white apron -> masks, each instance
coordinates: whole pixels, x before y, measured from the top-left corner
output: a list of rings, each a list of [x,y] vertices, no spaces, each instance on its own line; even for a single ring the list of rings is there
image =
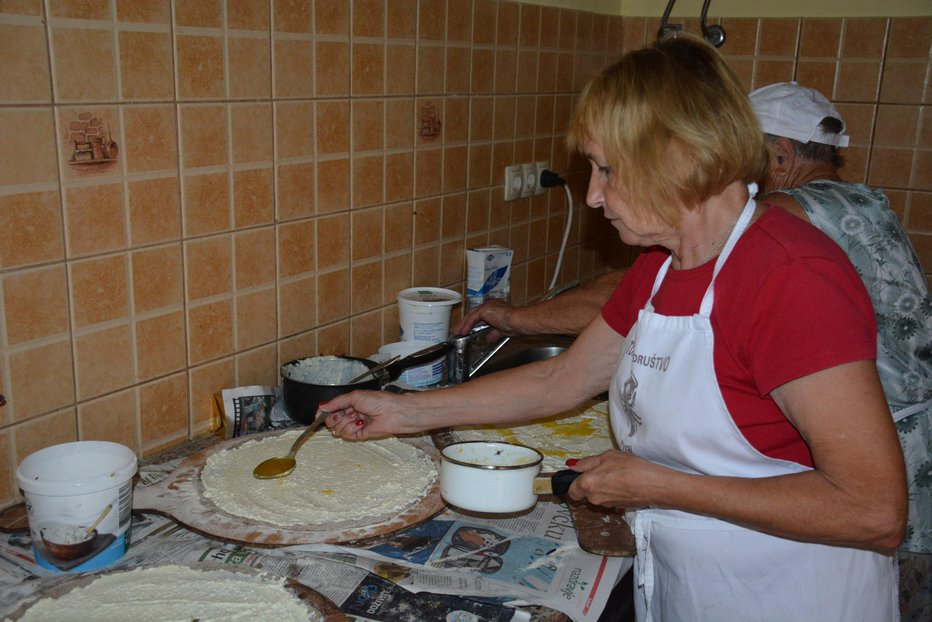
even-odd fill
[[[797,621],[804,622],[845,621],[881,622],[899,619],[894,558],[863,550],[797,542],[764,534],[712,518],[672,510],[645,509],[627,514],[637,545],[635,605],[638,620],[700,622]],[[719,476],[768,477],[807,471],[808,467],[793,462],[767,457],[752,447],[737,428],[725,405],[714,371],[712,314],[714,280],[754,214],[755,202],[749,199],[716,264],[697,316],[670,317],[655,313],[651,302],[670,266],[671,258],[659,269],[648,301],[628,335],[610,391],[612,429],[621,447],[649,460],[685,472]]]

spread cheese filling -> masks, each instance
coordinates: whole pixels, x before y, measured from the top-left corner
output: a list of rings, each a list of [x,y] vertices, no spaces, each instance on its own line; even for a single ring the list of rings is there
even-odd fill
[[[284,579],[220,570],[200,570],[178,565],[164,565],[102,575],[87,585],[76,588],[57,598],[43,598],[31,605],[21,618],[21,622],[60,620],[96,622],[119,621],[148,622],[157,620],[163,622],[218,621],[230,622],[263,619],[281,622],[323,622],[323,615],[298,599],[284,588]]]
[[[457,428],[454,432],[455,439],[459,441],[503,441],[535,448],[543,454],[542,472],[554,472],[565,468],[565,460],[571,458],[581,458],[617,448],[613,441],[607,402],[600,402],[589,406],[582,406],[557,416],[536,420],[509,428],[489,426],[480,426]]]
[[[265,459],[286,455],[301,430],[296,430],[277,436],[248,441],[238,446],[217,452],[208,457],[200,476],[204,495],[226,514],[280,526],[312,526],[349,522],[362,522],[395,516],[413,505],[426,494],[437,476],[435,465],[428,455],[409,444],[394,438],[352,443],[319,431],[298,450],[295,470],[288,477],[264,480],[253,477],[253,469]]]

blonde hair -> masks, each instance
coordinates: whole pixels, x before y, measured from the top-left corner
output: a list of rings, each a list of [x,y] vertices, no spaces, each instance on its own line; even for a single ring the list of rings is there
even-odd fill
[[[737,180],[749,183],[763,177],[769,165],[769,147],[745,92],[734,73],[716,50],[701,39],[687,35],[661,41],[627,54],[589,82],[578,100],[566,140],[571,149],[583,152],[587,141],[599,144],[613,173],[611,183],[614,188],[622,190],[635,208],[652,209],[668,224],[676,225],[679,204],[692,206],[724,190],[726,186]]]

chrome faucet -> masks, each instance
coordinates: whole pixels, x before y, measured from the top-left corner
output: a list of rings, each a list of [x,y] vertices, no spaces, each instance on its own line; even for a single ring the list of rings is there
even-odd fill
[[[494,328],[484,322],[473,327],[467,335],[452,339],[453,348],[448,356],[448,381],[452,384],[460,384],[469,380],[510,340],[511,336],[502,336],[496,340],[490,339]],[[553,288],[531,304],[549,300],[574,287],[578,286],[579,282],[572,282],[568,284]]]

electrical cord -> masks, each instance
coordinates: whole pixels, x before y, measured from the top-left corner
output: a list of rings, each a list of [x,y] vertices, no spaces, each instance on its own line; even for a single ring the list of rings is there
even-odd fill
[[[567,198],[568,211],[566,225],[553,276],[548,291],[553,290],[558,279],[572,224],[573,212],[573,204],[571,192],[566,184],[566,180],[550,170],[544,170],[541,174],[539,182],[542,187],[549,188],[557,185],[562,186]]]

